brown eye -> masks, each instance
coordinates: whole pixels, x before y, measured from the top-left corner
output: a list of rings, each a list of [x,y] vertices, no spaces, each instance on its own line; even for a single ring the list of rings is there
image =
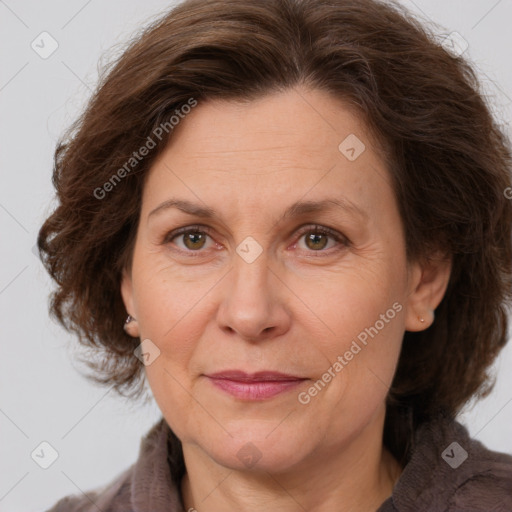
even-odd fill
[[[207,232],[206,228],[202,227],[189,226],[189,227],[177,229],[171,232],[166,235],[162,243],[174,245],[183,252],[204,252],[203,249],[208,249],[208,238],[211,244],[213,241]]]
[[[197,232],[189,232],[182,235],[184,244],[188,249],[193,250],[201,249],[205,245],[206,237],[205,233]]]
[[[319,250],[324,249],[328,242],[328,236],[322,233],[308,233],[305,238],[307,247],[313,250]]]
[[[325,253],[331,253],[330,249],[335,250],[345,248],[350,244],[349,240],[342,234],[329,228],[321,226],[307,226],[299,232],[299,239],[298,243],[299,249],[302,249],[308,252]]]

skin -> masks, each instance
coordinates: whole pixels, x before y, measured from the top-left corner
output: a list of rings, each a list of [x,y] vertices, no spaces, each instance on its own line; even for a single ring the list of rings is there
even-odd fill
[[[169,144],[153,165],[145,185],[132,266],[124,272],[121,289],[127,312],[138,320],[129,324],[130,335],[151,340],[161,353],[145,368],[150,387],[166,421],[182,442],[187,471],[181,486],[186,511],[192,506],[199,511],[268,511],[269,504],[282,511],[375,511],[389,495],[402,469],[382,444],[386,395],[395,371],[404,332],[428,328],[448,284],[450,260],[438,257],[426,263],[407,262],[402,224],[388,171],[377,146],[360,118],[339,100],[322,91],[298,87],[245,103],[218,100],[199,103],[175,129]],[[297,388],[269,399],[254,401],[240,400],[213,386],[205,374],[236,368],[249,373],[269,369],[306,378]],[[297,395],[310,389],[365,328],[372,326],[397,302],[402,308],[307,404],[300,404]],[[362,211],[338,208],[280,218],[286,209],[297,201],[317,201],[329,198],[341,199]],[[148,214],[171,197],[215,210],[212,218],[203,218],[172,207]],[[352,162],[337,147],[349,134],[355,134],[367,148]],[[256,240],[263,252],[252,262],[245,261],[236,250],[248,236]],[[311,241],[316,226],[332,228],[341,240],[321,234]],[[253,466],[237,454],[243,446],[258,460]],[[171,231],[192,225],[192,240]],[[197,224],[210,229],[207,234],[197,233]]]

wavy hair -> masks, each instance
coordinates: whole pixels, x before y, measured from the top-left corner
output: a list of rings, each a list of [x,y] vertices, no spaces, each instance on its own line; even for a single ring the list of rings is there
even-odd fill
[[[112,385],[123,395],[137,396],[143,387],[144,368],[133,353],[139,342],[122,330],[126,313],[119,290],[123,267],[130,267],[145,177],[173,131],[164,132],[152,151],[124,174],[120,170],[139,148],[192,97],[199,102],[217,98],[247,101],[301,84],[327,92],[353,106],[382,143],[405,230],[408,260],[428,258],[437,248],[453,256],[453,268],[446,294],[437,309],[435,323],[423,332],[405,332],[396,374],[388,395],[384,442],[397,459],[406,460],[416,427],[441,412],[453,417],[472,396],[484,396],[492,388],[487,370],[507,340],[507,317],[512,291],[512,201],[505,196],[510,186],[511,154],[510,143],[491,114],[471,63],[446,51],[433,32],[396,4],[367,0],[190,0],[178,5],[142,31],[130,43],[118,59],[103,69],[97,88],[82,115],[60,141],[55,151],[53,179],[58,205],[39,230],[38,245],[42,260],[57,286],[51,297],[50,313],[94,355],[89,361],[94,381]],[[108,196],[99,199],[98,189],[108,190]],[[112,183],[113,174],[122,175],[122,181]]]

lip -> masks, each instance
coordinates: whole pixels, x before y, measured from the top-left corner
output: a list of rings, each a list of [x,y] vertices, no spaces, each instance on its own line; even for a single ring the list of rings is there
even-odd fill
[[[206,375],[209,381],[215,386],[225,392],[239,399],[251,401],[268,399],[297,387],[302,382],[307,379],[302,377],[271,371],[261,371],[251,374],[238,370],[229,370]]]

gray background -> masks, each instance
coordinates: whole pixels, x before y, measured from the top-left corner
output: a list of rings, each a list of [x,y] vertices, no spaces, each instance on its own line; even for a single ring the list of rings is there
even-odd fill
[[[46,215],[51,211],[53,192],[50,180],[55,143],[64,130],[77,116],[95,85],[100,57],[118,54],[120,47],[135,31],[167,9],[172,3],[161,0],[108,0],[28,1],[0,0],[0,43],[2,50],[0,70],[1,171],[0,207],[0,313],[2,332],[2,356],[0,360],[0,510],[11,512],[45,510],[62,496],[87,490],[107,483],[136,459],[140,439],[160,416],[155,403],[136,406],[119,399],[107,388],[95,387],[79,375],[73,361],[74,340],[47,317],[47,297],[52,285],[33,250],[38,230]],[[442,35],[457,31],[470,44],[467,53],[479,70],[486,93],[493,103],[496,114],[509,132],[512,107],[512,69],[510,65],[512,0],[403,0],[404,4],[426,21],[440,24]],[[494,369],[498,382],[491,396],[466,411],[461,418],[472,434],[493,449],[512,453],[512,345],[502,353]],[[48,441],[60,455],[48,469],[42,469],[31,459],[31,453],[43,441]],[[31,47],[31,42],[43,31],[48,31],[58,43],[58,48],[48,59],[42,59]]]

